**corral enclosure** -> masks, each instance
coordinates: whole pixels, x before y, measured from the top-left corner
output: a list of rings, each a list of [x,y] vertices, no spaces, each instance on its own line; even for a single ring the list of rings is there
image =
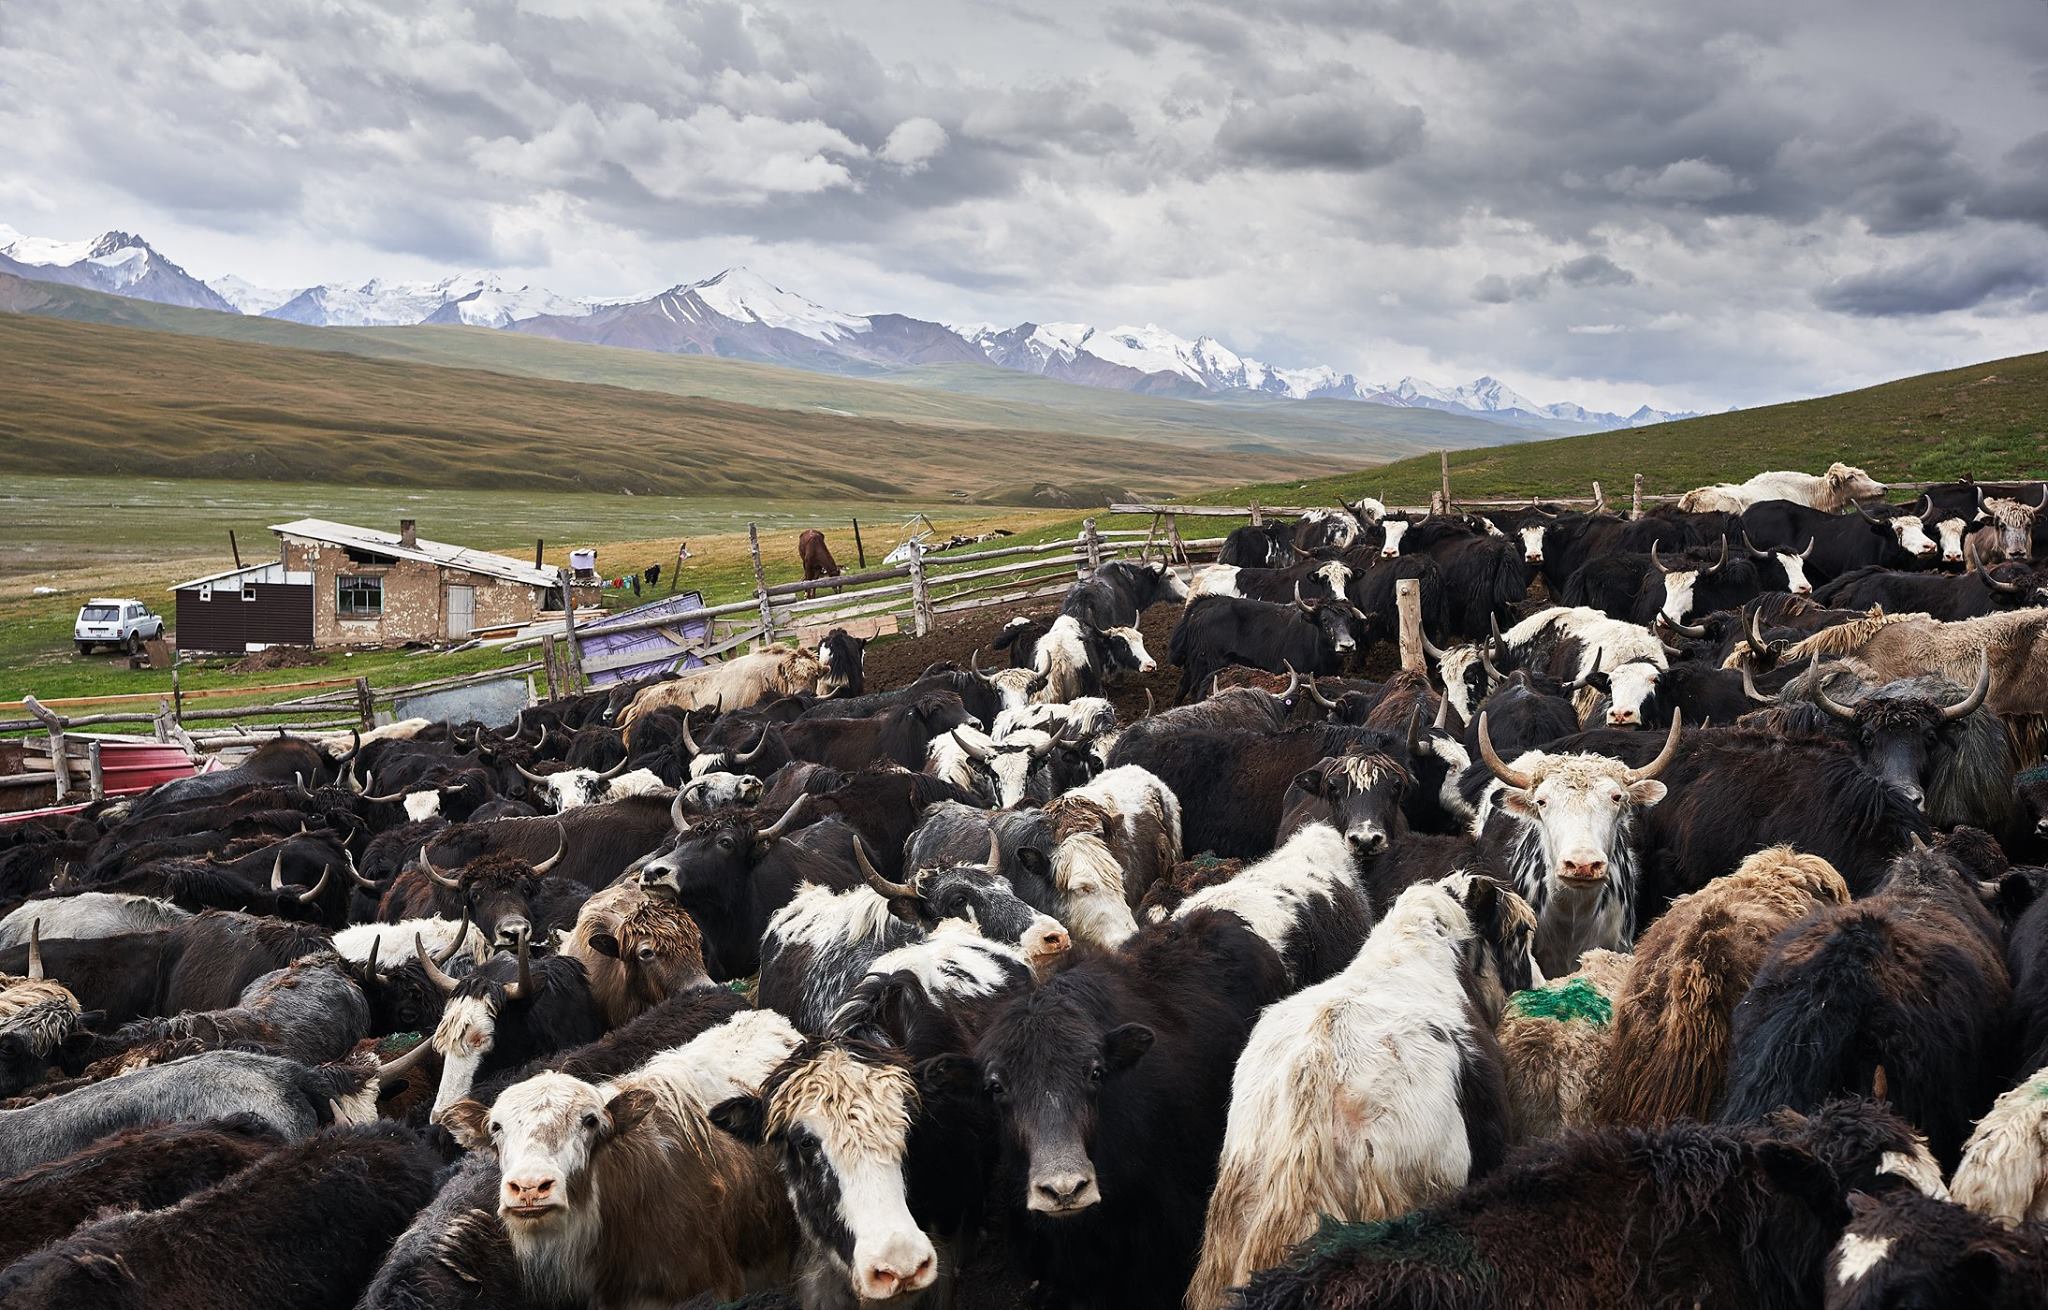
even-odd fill
[[[1993,1038],[2048,1020],[2031,978],[2048,933],[2033,887],[2048,799],[2037,783],[2041,603],[2031,525],[2048,487],[1933,484],[1823,517],[1828,550],[1803,550],[1815,522],[1780,500],[1696,513],[1603,485],[1609,514],[1549,504],[1245,508],[1127,505],[1119,519],[931,552],[804,585],[745,563],[728,599],[679,614],[711,667],[586,693],[565,632],[521,651],[539,700],[507,721],[404,725],[385,740],[242,738],[238,770],[0,832],[10,884],[0,974],[32,972],[14,924],[43,915],[36,967],[91,1006],[254,1040],[346,1083],[349,1114],[447,1126],[480,1163],[416,1197],[335,1277],[376,1307],[449,1276],[509,1304],[532,1273],[514,1244],[554,1241],[549,1195],[646,1188],[687,1209],[710,1182],[763,1208],[746,1231],[696,1221],[643,1241],[637,1216],[602,1208],[592,1221],[623,1243],[579,1277],[724,1294],[697,1262],[758,1249],[811,1271],[786,1284],[806,1306],[947,1273],[951,1304],[976,1310],[1114,1288],[1118,1305],[1274,1307],[1410,1295],[1421,1279],[1465,1301],[1567,1306],[1620,1278],[1658,1300],[1764,1303],[1770,1287],[1831,1285],[1880,1219],[1919,1204],[2026,1259],[2033,1230],[1997,1226],[2048,1191],[2048,1161],[1993,1169],[1994,1153],[2036,1131],[2046,1045]],[[360,1001],[281,1010],[254,969],[225,993],[122,994],[80,893],[119,886],[216,913],[156,931],[206,945],[229,911],[303,933],[262,963]],[[134,842],[161,823],[193,827],[233,906]],[[549,1154],[579,1096],[652,1153]],[[847,1134],[880,1121],[879,1208],[806,1209],[865,1169]],[[1942,590],[1941,621],[1835,605],[1844,586]],[[370,1151],[365,1130],[337,1127],[271,1150],[273,1173],[312,1150]],[[99,1096],[53,1047],[29,1095]],[[301,718],[361,724],[357,690],[313,691]],[[1627,1213],[1598,1233],[1552,1212],[1550,1196]],[[383,943],[384,927],[454,944],[466,914],[482,935],[471,950]],[[253,844],[226,834],[243,791],[265,806]],[[1887,933],[1871,962],[1828,963],[1870,923]],[[1700,1187],[1756,1219],[1729,1227],[1692,1206]],[[901,629],[858,650],[844,632],[880,615]],[[225,1197],[266,1195],[259,1164],[222,1181]],[[159,1060],[131,1029],[91,1048]],[[425,1009],[394,1017],[400,989],[423,989]],[[1639,1266],[1626,1227],[1668,1257]],[[1966,556],[1947,559],[1948,522],[1968,530]],[[1784,1160],[1830,1162],[1788,1184]],[[180,1067],[214,1078],[221,1050]]]

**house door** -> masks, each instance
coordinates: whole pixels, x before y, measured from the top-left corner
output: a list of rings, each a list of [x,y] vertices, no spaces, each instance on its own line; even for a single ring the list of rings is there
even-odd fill
[[[465,637],[471,632],[474,621],[474,588],[469,585],[452,585],[448,586],[448,636],[455,638]]]

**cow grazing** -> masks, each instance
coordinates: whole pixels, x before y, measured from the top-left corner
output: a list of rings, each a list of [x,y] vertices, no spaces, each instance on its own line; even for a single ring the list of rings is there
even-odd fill
[[[1839,873],[1822,858],[1777,845],[1750,856],[1738,869],[1677,900],[1641,935],[1626,986],[1615,1000],[1613,1039],[1598,1105],[1600,1122],[1652,1126],[1684,1117],[1705,1121],[1717,1110],[1726,1084],[1734,1014],[1779,933],[1820,908],[1847,905],[1850,891]]]
[[[815,529],[805,529],[800,532],[797,541],[797,551],[803,572],[803,580],[807,582],[823,578],[842,577],[841,570],[832,556],[823,533]]]
[[[549,1071],[505,1090],[489,1108],[472,1099],[455,1102],[440,1117],[464,1146],[497,1155],[500,1177],[498,1207],[527,1295],[542,1304],[666,1305],[709,1290],[725,1301],[740,1296],[752,1277],[780,1274],[795,1235],[793,1219],[772,1163],[762,1148],[746,1146],[719,1130],[682,1098],[664,1097],[644,1085],[610,1094],[582,1080]]]
[[[311,1068],[277,1056],[221,1050],[153,1066],[17,1109],[0,1110],[0,1176],[11,1176],[37,1164],[74,1153],[111,1133],[141,1125],[190,1119],[219,1119],[247,1113],[295,1141],[336,1120],[367,1116],[365,1089],[373,1084],[374,1073],[350,1064]]]
[[[1847,1198],[1850,1219],[1829,1259],[1825,1310],[1891,1310],[1896,1307],[1969,1306],[1992,1310],[2021,1310],[2041,1304],[2042,1288],[2048,1286],[2048,1224],[2001,1225],[1950,1201],[1895,1187],[1875,1196],[1854,1194]]]
[[[1003,1123],[1003,1190],[1021,1239],[1016,1247],[1029,1273],[1050,1296],[1078,1306],[1173,1307],[1193,1268],[1217,1149],[1223,1138],[1232,1069],[1260,1010],[1285,992],[1284,970],[1275,953],[1233,914],[1199,914],[1141,932],[1120,951],[1087,955],[1007,1005],[976,1044],[974,1059],[982,1085],[995,1102]]]
[[[1509,767],[1494,750],[1483,715],[1477,735],[1483,762],[1507,788],[1497,798],[1499,830],[1489,833],[1519,892],[1537,913],[1536,955],[1547,975],[1560,976],[1574,971],[1581,953],[1590,948],[1627,949],[1634,936],[1639,875],[1638,815],[1664,799],[1667,787],[1656,779],[1677,754],[1681,724],[1675,718],[1660,754],[1639,769],[1599,755],[1529,752]]]
[[[348,1310],[370,1279],[385,1251],[432,1195],[438,1161],[410,1131],[389,1124],[332,1129],[268,1155],[215,1186],[167,1209],[119,1214],[93,1223],[0,1273],[0,1305],[15,1310],[58,1305],[163,1310],[270,1310],[285,1305],[313,1310]]]
[[[43,1163],[0,1182],[0,1268],[38,1248],[68,1236],[75,1228],[107,1210],[159,1210],[216,1184],[282,1145],[285,1139],[274,1127],[251,1115],[225,1119],[168,1123],[118,1131],[72,1154]]]
[[[2048,1068],[2040,1068],[2024,1081],[2001,1095],[1972,1131],[1950,1185],[1955,1200],[1980,1214],[2009,1223],[2024,1221],[2048,1222]]]
[[[1959,1156],[1977,1107],[1988,1101],[2000,1015],[2010,992],[1998,925],[1979,901],[1975,880],[1942,851],[1922,846],[1895,859],[1875,894],[1845,905],[1827,905],[1777,938],[1734,1018],[1728,1093],[1720,1114],[1727,1123],[1760,1119],[1778,1106],[1809,1110],[1830,1096],[1878,1091],[1926,1132],[1936,1156],[1951,1166]]]
[[[1504,1068],[1509,1118],[1509,1141],[1517,1144],[1556,1136],[1566,1130],[1595,1124],[1595,1107],[1602,1093],[1614,1044],[1613,1011],[1633,963],[1630,954],[1598,949],[1583,953],[1579,969],[1569,976],[1510,994],[1497,1032]]]
[[[1762,1125],[1735,1127],[1679,1123],[1658,1131],[1612,1128],[1572,1133],[1522,1149],[1500,1169],[1437,1205],[1391,1220],[1329,1225],[1284,1264],[1254,1276],[1239,1302],[1247,1310],[1310,1310],[1314,1307],[1384,1305],[1572,1310],[1590,1305],[1739,1306],[1767,1310],[1802,1310],[1813,1305],[1852,1193],[1905,1184],[1939,1192],[1940,1174],[1908,1125],[1870,1102],[1836,1102],[1809,1116],[1783,1112]]]
[[[1354,847],[1338,829],[1321,820],[1301,824],[1268,858],[1248,864],[1231,879],[1195,891],[1180,902],[1171,917],[1184,917],[1210,910],[1233,912],[1280,955],[1293,985],[1303,985],[1327,979],[1352,960],[1373,926],[1373,906],[1353,858]]]
[[[1498,1166],[1507,1141],[1507,1097],[1495,1028],[1501,987],[1518,991],[1537,977],[1530,950],[1534,921],[1527,904],[1491,879],[1462,874],[1405,891],[1343,973],[1275,1004],[1261,1016],[1238,1062],[1217,1184],[1210,1199],[1199,1267],[1185,1297],[1186,1310],[1218,1310],[1228,1289],[1282,1258],[1292,1245],[1314,1233],[1320,1220],[1391,1219],[1443,1197]],[[1488,976],[1496,981],[1490,1013],[1474,1001]]]
[[[1886,488],[1861,469],[1837,461],[1821,476],[1789,471],[1762,472],[1739,484],[1718,484],[1697,488],[1680,497],[1678,509],[1693,513],[1715,511],[1738,514],[1759,501],[1784,500],[1836,515],[1863,501],[1883,497]]]

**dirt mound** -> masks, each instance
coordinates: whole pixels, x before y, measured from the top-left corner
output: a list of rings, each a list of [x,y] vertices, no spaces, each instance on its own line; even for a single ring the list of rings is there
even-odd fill
[[[327,663],[327,657],[307,648],[288,646],[272,646],[260,651],[253,652],[227,666],[227,671],[235,673],[265,672],[274,670],[317,667]]]

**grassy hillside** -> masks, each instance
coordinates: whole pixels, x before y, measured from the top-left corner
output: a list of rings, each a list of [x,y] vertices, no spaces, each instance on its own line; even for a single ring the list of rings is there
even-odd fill
[[[1026,478],[1047,483],[1112,483],[1135,491],[1162,492],[1243,480],[1242,457],[1146,441],[1118,441],[994,426],[969,429],[757,407],[615,386],[599,386],[0,312],[0,471],[464,488],[509,488],[799,499],[966,500]],[[1328,462],[1268,454],[1259,463],[1298,473],[1322,471]]]
[[[1861,466],[1882,480],[1942,480],[1973,473],[1982,478],[2039,478],[2048,467],[2048,352],[1922,375],[1843,394],[1636,429],[1450,454],[1454,496],[1586,495],[1594,478],[1602,481],[1610,500],[1626,501],[1634,472],[1644,473],[1648,493],[1670,493],[1717,481],[1738,481],[1764,469],[1818,470],[1837,459]],[[1395,462],[1375,469],[1309,481],[1277,481],[1195,497],[1200,503],[1326,503],[1338,496],[1372,495],[1404,504],[1426,503],[1439,478],[1439,458],[1431,455]]]
[[[1306,448],[1361,464],[1431,449],[1488,445],[1511,438],[1498,424],[1441,413],[1338,401],[1302,403],[1250,396],[1234,403],[1200,402],[1099,390],[989,367],[950,365],[901,370],[882,381],[842,377],[748,362],[568,343],[481,328],[418,327],[373,329],[315,328],[281,321],[188,310],[0,275],[0,310],[95,324],[147,328],[186,335],[684,395],[754,406],[965,429],[1029,430],[1143,440],[1255,454]]]

